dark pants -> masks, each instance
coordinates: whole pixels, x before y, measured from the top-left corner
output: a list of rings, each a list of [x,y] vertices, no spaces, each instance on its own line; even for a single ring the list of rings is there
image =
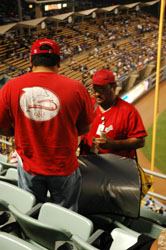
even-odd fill
[[[67,208],[71,210],[76,211],[78,210],[78,201],[81,189],[81,176],[79,168],[70,175],[68,176],[50,176],[46,175],[42,176],[35,176],[30,174],[23,169],[21,160],[19,160],[18,163],[18,186],[23,189],[28,191],[35,195],[37,202],[45,203],[48,199],[48,195],[50,192],[50,202],[52,202]]]

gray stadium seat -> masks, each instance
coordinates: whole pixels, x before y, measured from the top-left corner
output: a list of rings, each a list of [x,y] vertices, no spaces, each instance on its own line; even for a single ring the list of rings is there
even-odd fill
[[[0,175],[0,181],[3,181],[16,185],[17,187],[18,183],[18,174],[17,169],[13,168],[10,168],[6,170],[4,175]]]
[[[13,205],[21,211],[21,212],[26,213],[36,204],[36,199],[34,195],[16,186],[6,182],[2,181],[0,181],[0,210],[8,210],[8,205],[11,204]]]
[[[139,234],[135,232],[128,232],[120,228],[116,228],[112,230],[111,235],[113,239],[112,243],[110,247],[110,250],[126,250],[137,242],[137,237],[138,239]],[[97,248],[87,242],[79,237],[78,235],[73,235],[72,238],[72,240],[74,244],[78,250],[99,250],[99,248]]]
[[[13,215],[20,226],[27,240],[32,243],[38,245],[45,247],[49,249],[54,249],[55,241],[57,245],[59,241],[70,241],[73,234],[77,234],[79,236],[84,240],[87,240],[90,236],[93,230],[93,224],[90,220],[83,216],[75,212],[52,203],[47,202],[42,205],[39,212],[38,219],[33,218],[25,214],[13,205],[9,205],[9,210]]]
[[[8,233],[2,232],[0,232],[0,249],[5,250],[39,250],[42,248],[38,248],[38,247],[31,244],[15,236]]]
[[[140,211],[140,216],[151,221],[160,225],[166,227],[166,216],[164,216],[153,211],[148,208],[145,208],[141,206]]]
[[[8,157],[6,155],[0,154],[0,171],[1,173],[4,169],[5,170],[9,168],[17,168],[17,164],[11,164],[6,161],[8,161]]]

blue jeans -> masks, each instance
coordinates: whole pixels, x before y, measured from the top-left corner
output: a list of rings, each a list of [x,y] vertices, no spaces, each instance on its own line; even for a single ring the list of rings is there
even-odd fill
[[[67,176],[54,176],[56,175],[50,176],[46,175],[36,176],[30,174],[23,169],[22,163],[19,159],[18,164],[18,186],[23,189],[28,191],[35,195],[37,202],[41,202],[42,203],[46,202],[47,198],[48,190],[50,193],[50,202],[52,202],[67,208],[71,210],[76,211],[78,210],[78,201],[81,189],[81,176],[79,168],[74,171],[71,175]]]

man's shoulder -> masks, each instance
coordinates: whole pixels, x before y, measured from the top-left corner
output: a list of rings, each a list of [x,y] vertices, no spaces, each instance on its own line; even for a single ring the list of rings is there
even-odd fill
[[[85,86],[80,82],[74,79],[67,77],[68,76],[58,74],[59,81],[60,79],[65,85],[65,83],[70,84],[71,87],[71,84],[77,86],[81,88],[85,88]]]
[[[118,98],[117,105],[116,105],[119,110],[121,110],[121,112],[127,115],[128,114],[132,114],[130,113],[137,115],[139,114],[138,110],[132,105],[134,104],[129,103],[121,98],[119,96]]]
[[[19,76],[15,78],[13,78],[7,81],[3,86],[1,90],[3,91],[7,91],[12,88],[13,85],[15,89],[17,86],[17,84],[20,80],[21,79],[26,77],[24,75],[20,75],[22,76]]]
[[[136,110],[136,108],[130,103],[129,103],[121,98],[121,97],[118,96],[117,99],[117,104],[121,106],[125,107],[132,110]]]

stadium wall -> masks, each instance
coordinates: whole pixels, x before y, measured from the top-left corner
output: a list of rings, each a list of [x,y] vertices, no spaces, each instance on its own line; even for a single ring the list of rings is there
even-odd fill
[[[154,73],[139,83],[130,90],[121,96],[121,98],[130,103],[134,103],[136,101],[148,92],[153,88],[155,87],[156,81],[156,72]],[[166,66],[165,66],[160,69],[160,79],[159,81],[161,82],[166,79]]]

